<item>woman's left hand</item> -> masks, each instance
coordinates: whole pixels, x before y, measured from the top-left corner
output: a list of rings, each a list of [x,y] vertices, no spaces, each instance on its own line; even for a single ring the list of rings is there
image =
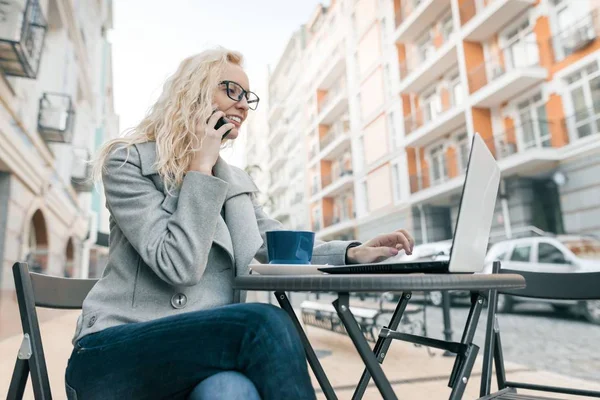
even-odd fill
[[[400,229],[391,233],[379,235],[359,246],[348,248],[346,257],[349,263],[354,264],[358,264],[379,262],[398,254],[400,250],[404,250],[407,255],[411,255],[414,247],[414,240],[410,234],[404,229]]]

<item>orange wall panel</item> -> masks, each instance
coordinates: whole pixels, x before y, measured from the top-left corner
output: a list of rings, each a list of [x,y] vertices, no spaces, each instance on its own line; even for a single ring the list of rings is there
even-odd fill
[[[493,138],[493,134],[491,117],[491,113],[490,109],[484,108],[472,108],[473,123],[474,131],[480,134],[480,135],[486,142],[492,153],[495,154],[495,147]]]
[[[419,153],[421,168],[421,184],[423,189],[428,187],[430,186],[429,175],[429,166],[427,161],[425,157],[425,152],[423,148],[419,148]]]
[[[549,129],[551,134],[551,141],[552,147],[561,147],[569,143],[568,133],[566,128],[564,112],[561,96],[553,93],[549,96],[549,100],[546,104],[546,112],[550,121]]]
[[[503,122],[505,135],[505,139],[507,143],[515,144],[516,146],[516,134],[514,125],[514,121],[513,119],[509,117],[505,117]]]
[[[453,146],[449,146],[446,151],[446,161],[449,179],[458,176],[458,167],[456,155],[456,150]]]
[[[387,163],[368,174],[367,178],[368,198],[369,209],[371,212],[392,204],[393,201],[391,183],[391,176],[389,163]]]
[[[381,68],[379,68],[368,78],[367,78],[361,86],[361,115],[364,117],[372,116],[373,113],[382,106],[384,101],[383,76]]]
[[[365,163],[368,165],[374,162],[384,156],[389,152],[388,139],[388,130],[386,124],[385,114],[382,114],[365,128],[365,138],[364,142],[365,158]]]
[[[357,51],[358,53],[359,75],[362,78],[368,70],[368,69],[372,67],[377,60],[380,59],[382,54],[381,37],[379,24],[374,24],[362,38],[359,43]]]
[[[470,42],[464,41],[465,60],[469,84],[469,92],[472,93],[484,86],[487,82],[485,71],[483,46],[479,43]]]
[[[549,20],[547,16],[542,16],[537,19],[533,30],[535,34],[537,39],[540,63],[541,67],[549,68],[553,65],[554,57],[551,38],[551,33]],[[548,79],[551,79],[550,73]]]

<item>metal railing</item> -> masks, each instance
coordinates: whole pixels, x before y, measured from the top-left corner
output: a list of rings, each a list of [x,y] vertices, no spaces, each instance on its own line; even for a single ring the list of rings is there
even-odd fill
[[[75,113],[73,107],[73,103],[69,95],[60,93],[44,93],[39,101],[38,119],[37,130],[47,142],[52,142],[71,143],[73,134],[74,117]]]
[[[319,108],[319,113],[321,113],[328,108],[328,107],[332,102],[335,99],[341,94],[343,93],[346,87],[344,79],[341,79],[333,85],[329,90],[321,102]]]
[[[515,69],[531,67],[540,64],[538,45],[537,43],[519,42],[507,47],[491,52],[484,62],[468,72],[468,81],[470,92],[473,93],[493,81],[501,77],[506,73]]]
[[[5,75],[36,79],[38,72],[47,29],[47,25],[38,0],[27,0],[26,2],[6,1],[0,1],[0,67]]]
[[[79,193],[92,191],[93,187],[93,181],[91,175],[92,164],[91,163],[91,152],[86,148],[73,148],[73,161],[72,168],[71,183],[75,191]]]
[[[326,174],[322,176],[322,185],[323,189],[343,178],[343,177],[352,175],[353,171],[350,169],[343,169],[340,173],[334,176],[332,173]]]
[[[599,9],[594,9],[572,25],[552,36],[549,40],[550,47],[558,51],[554,51],[554,57],[557,62],[576,52],[584,49],[592,44],[597,38],[600,32],[600,26]]]
[[[349,121],[344,121],[337,124],[333,125],[328,133],[320,139],[320,149],[322,150],[335,140],[337,138],[348,133],[350,129],[350,125]]]
[[[419,48],[414,45],[407,49],[404,61],[399,64],[400,74],[401,79],[405,79],[422,65],[435,56],[441,47],[448,42],[452,35],[452,32],[447,35],[443,35],[440,43],[436,47],[433,37],[429,45],[434,49],[427,56],[423,56],[419,50]]]
[[[433,121],[439,116],[447,111],[452,109],[457,105],[454,98],[448,90],[445,92],[448,96],[447,101],[442,101],[441,104],[436,102],[437,104],[432,107],[420,107],[415,109],[414,112],[404,118],[404,127],[406,134],[408,134],[428,124]]]

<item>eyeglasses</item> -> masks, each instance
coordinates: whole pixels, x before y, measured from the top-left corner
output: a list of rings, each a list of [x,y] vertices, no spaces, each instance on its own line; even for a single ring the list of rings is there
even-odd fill
[[[226,80],[220,82],[220,85],[225,85],[225,90],[229,98],[237,102],[241,101],[245,97],[247,101],[249,108],[256,111],[260,99],[255,93],[247,91],[241,87],[238,83],[231,81]]]

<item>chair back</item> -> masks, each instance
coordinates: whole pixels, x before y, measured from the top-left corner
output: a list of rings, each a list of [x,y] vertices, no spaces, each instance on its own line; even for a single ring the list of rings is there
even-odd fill
[[[56,277],[30,272],[26,263],[17,262],[13,266],[13,273],[20,315],[24,336],[11,382],[7,399],[22,399],[29,372],[31,373],[33,390],[36,399],[52,399],[42,344],[36,307],[41,307],[59,309],[81,309],[84,299],[97,281],[96,279],[77,279]]]

